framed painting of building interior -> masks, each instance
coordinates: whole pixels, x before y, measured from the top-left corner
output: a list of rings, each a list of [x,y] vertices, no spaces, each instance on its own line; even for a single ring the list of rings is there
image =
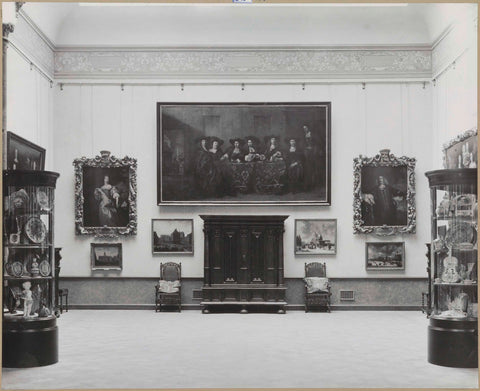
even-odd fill
[[[416,227],[415,192],[415,181],[414,172],[416,159],[403,156],[395,157],[388,149],[384,149],[372,159],[361,155],[354,160],[354,233],[372,233],[383,236],[404,233],[415,233]]]
[[[248,205],[252,204],[271,205],[330,205],[331,171],[330,167],[331,103],[320,103],[161,103],[157,103],[157,204],[188,205]]]
[[[137,216],[136,201],[137,197],[136,174],[137,160],[126,156],[122,159],[111,156],[109,151],[100,151],[101,155],[94,158],[83,157],[74,160],[73,164],[75,168],[75,226],[77,235],[86,235],[93,234],[98,237],[115,237],[119,235],[135,235],[137,227]]]

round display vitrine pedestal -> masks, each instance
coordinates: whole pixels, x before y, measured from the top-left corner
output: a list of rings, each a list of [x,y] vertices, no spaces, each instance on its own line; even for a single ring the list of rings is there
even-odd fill
[[[7,368],[23,368],[44,366],[53,364],[58,362],[58,330],[55,316],[47,318],[22,322],[18,321],[3,321],[2,367]]]
[[[478,365],[478,345],[477,341],[478,329],[478,324],[477,320],[455,319],[440,319],[433,316],[430,319],[430,324],[428,328],[428,362],[437,365],[449,367],[466,368],[476,368]]]

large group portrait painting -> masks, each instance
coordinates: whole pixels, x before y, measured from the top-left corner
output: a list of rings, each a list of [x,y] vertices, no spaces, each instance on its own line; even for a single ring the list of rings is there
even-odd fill
[[[158,204],[299,204],[330,205],[330,103],[220,104],[168,104],[159,103],[157,108],[158,118]]]

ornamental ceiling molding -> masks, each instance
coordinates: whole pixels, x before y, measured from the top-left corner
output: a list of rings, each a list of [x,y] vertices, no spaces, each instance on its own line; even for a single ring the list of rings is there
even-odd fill
[[[385,50],[359,49],[343,49],[274,48],[270,49],[262,47],[258,49],[224,48],[159,49],[145,50],[133,49],[129,50],[109,49],[94,50],[90,49],[59,49],[55,51],[54,72],[56,78],[117,78],[121,77],[142,78],[152,77],[161,78],[195,77],[218,78],[232,77],[257,78],[267,78],[271,77],[324,79],[331,78],[360,78],[365,79],[382,77],[397,78],[431,78],[432,68],[431,49],[414,50],[396,49]]]
[[[13,32],[8,37],[8,41],[17,47],[23,52],[40,68],[47,74],[53,76],[54,72],[54,49],[50,42],[47,40],[33,22],[29,20],[28,16],[23,13],[23,10],[19,9],[17,13],[17,21]]]

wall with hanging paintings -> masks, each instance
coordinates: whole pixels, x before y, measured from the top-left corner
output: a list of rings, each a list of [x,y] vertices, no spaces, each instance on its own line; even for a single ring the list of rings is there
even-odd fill
[[[75,278],[91,276],[90,261],[90,243],[94,241],[93,236],[76,236],[73,219],[74,207],[74,177],[72,160],[81,156],[92,157],[107,149],[120,158],[126,155],[137,158],[137,198],[138,228],[136,236],[123,237],[123,270],[119,272],[105,271],[95,272],[94,276],[147,277],[158,276],[160,261],[182,261],[182,275],[191,278],[201,278],[203,274],[203,238],[201,214],[283,214],[291,216],[286,220],[284,238],[286,278],[300,278],[304,276],[304,263],[319,260],[326,261],[329,276],[341,278],[425,278],[425,244],[429,239],[429,208],[428,187],[423,173],[432,168],[431,121],[431,86],[420,83],[404,83],[366,84],[365,90],[360,83],[345,84],[307,85],[304,91],[301,85],[246,85],[243,91],[239,85],[185,85],[183,92],[179,85],[167,86],[124,86],[123,92],[119,86],[82,85],[65,85],[62,90],[55,88],[54,131],[55,143],[58,147],[54,149],[55,165],[64,179],[58,183],[56,225],[64,228],[57,230],[56,245],[63,248],[62,276]],[[332,183],[331,206],[157,206],[156,137],[157,132],[156,102],[332,102]],[[379,237],[353,234],[353,158],[359,155],[374,156],[383,148],[388,148],[397,156],[417,157],[416,176],[417,233],[392,236],[386,240],[405,242],[405,270],[365,271],[365,241],[386,241]],[[153,219],[194,219],[194,255],[151,255],[151,221]],[[295,219],[337,219],[337,254],[308,256],[295,254]]]

